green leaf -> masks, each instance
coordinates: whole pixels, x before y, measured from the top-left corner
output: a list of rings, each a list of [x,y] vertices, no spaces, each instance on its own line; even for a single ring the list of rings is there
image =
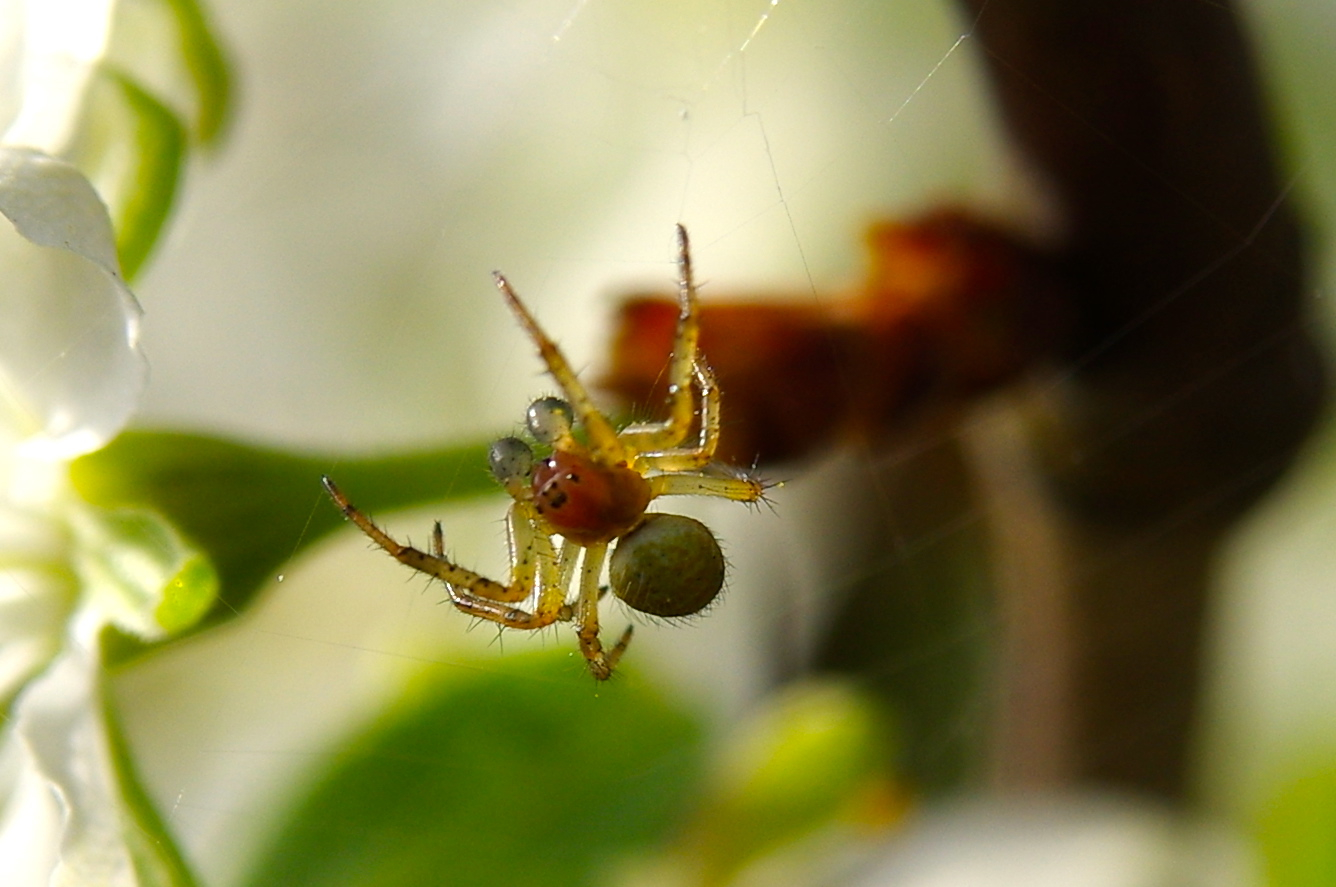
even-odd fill
[[[699,773],[701,735],[692,720],[660,699],[630,670],[619,671],[617,680],[596,686],[588,680],[578,658],[564,653],[508,657],[477,672],[450,670],[446,679],[419,686],[377,725],[341,747],[332,767],[288,816],[246,883],[254,887],[318,885],[325,887],[412,887],[418,885],[541,887],[607,883],[611,864],[660,838],[674,822]]]
[[[120,158],[119,169],[108,171],[118,179],[101,189],[104,195],[117,195],[109,202],[117,235],[117,248],[123,272],[127,280],[134,278],[157,240],[173,205],[185,157],[185,132],[178,119],[169,109],[131,79],[120,72],[106,71],[103,75],[116,91],[125,116],[124,125],[127,129],[113,153]]]
[[[145,641],[169,637],[189,629],[205,615],[217,598],[218,580],[211,564],[201,553],[184,542],[171,524],[154,512],[140,508],[91,509],[71,515],[79,540],[74,548],[78,572],[85,592],[116,627]]]
[[[89,85],[76,138],[67,151],[69,158],[92,179],[109,208],[115,226],[121,267],[126,279],[133,279],[157,242],[174,202],[188,152],[188,133],[201,144],[210,144],[219,137],[228,108],[230,86],[227,66],[199,5],[189,0],[129,0],[115,4],[116,16],[107,53]]]
[[[77,138],[70,150],[70,160],[89,176],[108,208],[116,235],[116,244],[121,270],[126,279],[132,279],[148,256],[162,229],[174,202],[185,157],[185,133],[176,115],[124,72],[104,66],[99,69],[89,88]]]
[[[211,560],[221,583],[218,601],[201,625],[210,625],[243,611],[266,581],[291,558],[345,523],[320,486],[320,475],[330,473],[359,507],[370,512],[469,498],[500,491],[488,472],[485,443],[375,459],[349,459],[333,456],[298,455],[199,435],[139,431],[125,433],[101,450],[73,462],[70,475],[77,490],[90,503],[108,508],[148,508],[163,516]]]
[[[133,761],[113,704],[105,690],[104,682],[101,703],[105,734],[116,784],[119,791],[118,799],[129,822],[123,830],[123,835],[140,887],[194,887],[197,882],[156,807],[144,788]]]
[[[1328,762],[1307,772],[1281,788],[1266,806],[1259,818],[1258,841],[1264,859],[1268,887],[1324,887],[1336,883],[1336,763]]]
[[[124,72],[160,103],[172,109],[174,116],[186,122],[191,136],[201,145],[213,145],[224,131],[231,104],[231,77],[224,53],[211,28],[204,8],[194,0],[122,0],[116,4],[114,25],[106,62],[109,66]]]
[[[229,69],[220,45],[210,27],[202,6],[194,0],[169,0],[179,31],[181,53],[195,89],[197,102],[194,129],[195,137],[204,145],[212,144],[222,133],[228,116],[232,90]]]
[[[722,760],[688,840],[706,866],[706,883],[723,883],[748,862],[833,824],[858,820],[886,823],[898,813],[892,777],[893,742],[890,728],[875,700],[843,682],[815,681],[793,685],[768,700],[763,710],[746,721],[724,749]]]

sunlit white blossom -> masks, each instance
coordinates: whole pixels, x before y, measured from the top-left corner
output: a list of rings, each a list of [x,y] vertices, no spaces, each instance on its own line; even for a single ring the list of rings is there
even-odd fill
[[[72,137],[89,80],[105,51],[111,29],[114,0],[0,0],[0,130],[4,130],[3,144],[32,147],[58,154]]]
[[[0,233],[0,386],[0,695],[9,717],[0,747],[0,858],[5,859],[5,884],[132,885],[139,883],[132,851],[126,839],[128,820],[104,720],[99,639],[108,623],[151,637],[154,596],[117,591],[116,576],[131,575],[145,554],[114,538],[117,516],[101,515],[70,494],[64,470],[66,460],[99,447],[120,431],[135,408],[146,380],[146,366],[138,345],[139,306],[120,276],[109,214],[91,185],[73,166],[31,147],[0,147]],[[149,567],[164,560],[149,555]]]
[[[142,390],[147,369],[137,347],[139,308],[120,276],[107,211],[85,178],[72,166],[30,149],[4,148],[0,150],[0,211],[14,226],[0,226],[0,264],[5,280],[0,292],[0,313],[7,321],[0,329],[0,441],[31,455],[67,458],[98,448],[124,425]]]

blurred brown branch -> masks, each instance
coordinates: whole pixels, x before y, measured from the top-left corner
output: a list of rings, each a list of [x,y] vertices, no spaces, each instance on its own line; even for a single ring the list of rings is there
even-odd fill
[[[1068,367],[1057,387],[1046,389],[1032,426],[1044,477],[1057,500],[1066,553],[1070,709],[1064,721],[1072,778],[1183,798],[1200,685],[1201,642],[1213,559],[1224,534],[1289,465],[1321,408],[1327,387],[1323,359],[1307,325],[1303,241],[1287,182],[1277,170],[1254,64],[1231,4],[1180,0],[1067,3],[1054,0],[963,0],[1003,117],[1015,141],[1051,190],[1065,228],[1059,256],[1074,298],[1075,332],[1063,356]]]

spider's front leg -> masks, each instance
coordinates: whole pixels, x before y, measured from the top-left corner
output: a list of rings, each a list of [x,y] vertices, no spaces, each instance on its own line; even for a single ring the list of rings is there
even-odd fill
[[[376,525],[369,517],[354,506],[331,479],[326,476],[321,479],[327,493],[348,519],[376,544],[401,563],[445,583],[452,604],[461,611],[515,629],[534,630],[571,617],[564,605],[565,588],[555,588],[559,580],[559,567],[549,538],[532,531],[532,524],[525,522],[520,502],[512,510],[512,556],[515,568],[509,585],[504,585],[451,562],[443,555],[443,534],[439,522],[434,526],[431,553],[398,542]],[[542,583],[538,606],[533,613],[511,605],[524,601],[532,592],[536,576]]]

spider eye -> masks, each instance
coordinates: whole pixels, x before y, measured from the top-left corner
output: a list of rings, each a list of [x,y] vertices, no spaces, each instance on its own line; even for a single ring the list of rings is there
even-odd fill
[[[544,444],[554,445],[570,435],[574,419],[574,409],[567,401],[554,397],[546,397],[533,402],[527,410],[527,428],[537,441]]]
[[[504,486],[519,482],[528,483],[532,473],[533,461],[533,453],[527,443],[515,437],[506,437],[493,442],[490,447],[488,456],[490,469],[494,477]]]
[[[639,527],[620,539],[611,557],[609,577],[614,594],[637,611],[661,617],[687,616],[702,611],[717,597],[723,585],[725,566],[723,554],[712,532],[701,522],[681,515],[653,513],[647,515]]]

